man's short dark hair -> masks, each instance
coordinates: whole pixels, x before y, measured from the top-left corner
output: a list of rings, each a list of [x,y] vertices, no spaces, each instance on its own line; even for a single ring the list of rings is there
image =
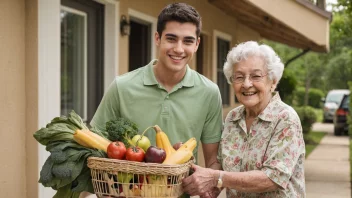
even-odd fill
[[[167,22],[172,21],[183,23],[189,22],[195,25],[196,25],[196,33],[197,37],[199,37],[202,24],[201,21],[201,17],[194,7],[184,3],[174,3],[167,5],[161,12],[158,17],[157,27],[157,31],[161,38],[162,33],[165,28]]]

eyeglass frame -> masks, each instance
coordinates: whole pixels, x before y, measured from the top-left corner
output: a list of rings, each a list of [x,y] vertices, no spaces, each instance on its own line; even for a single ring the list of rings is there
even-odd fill
[[[249,81],[254,82],[259,82],[263,80],[263,78],[269,74],[269,72],[265,74],[260,76],[258,80],[254,80],[252,79],[254,75],[258,75],[256,74],[243,75],[244,79],[239,82],[235,82],[234,75],[231,76],[230,79],[231,82],[237,84],[244,83],[248,76],[249,80]]]

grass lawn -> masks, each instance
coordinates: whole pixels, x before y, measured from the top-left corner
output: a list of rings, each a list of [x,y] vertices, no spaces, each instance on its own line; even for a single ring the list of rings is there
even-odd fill
[[[312,131],[308,134],[306,134],[304,135],[306,151],[306,158],[308,157],[310,153],[314,150],[317,145],[319,145],[319,144],[321,140],[326,134],[326,132],[314,132]]]

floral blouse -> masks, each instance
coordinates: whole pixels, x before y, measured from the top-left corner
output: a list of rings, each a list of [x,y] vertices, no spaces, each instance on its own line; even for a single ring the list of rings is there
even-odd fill
[[[254,170],[258,170],[262,171],[274,182],[280,186],[279,190],[263,193],[249,193],[239,192],[233,189],[226,189],[227,198],[244,197],[288,197],[292,198],[305,197],[305,183],[304,170],[305,148],[300,120],[294,109],[282,102],[278,93],[276,93],[271,100],[266,108],[258,116],[253,122],[248,133],[245,120],[245,107],[242,105],[230,111],[226,118],[219,151],[218,158],[221,163],[224,170],[230,172],[244,172]]]

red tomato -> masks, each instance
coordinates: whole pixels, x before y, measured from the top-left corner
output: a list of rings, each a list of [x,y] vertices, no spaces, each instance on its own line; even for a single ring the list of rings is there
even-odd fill
[[[126,159],[130,161],[135,161],[140,162],[144,161],[145,154],[144,150],[139,147],[131,147],[127,149],[126,154]]]
[[[107,150],[107,154],[109,158],[118,159],[124,159],[126,152],[126,148],[123,142],[117,141],[115,142],[111,142],[108,147]]]

